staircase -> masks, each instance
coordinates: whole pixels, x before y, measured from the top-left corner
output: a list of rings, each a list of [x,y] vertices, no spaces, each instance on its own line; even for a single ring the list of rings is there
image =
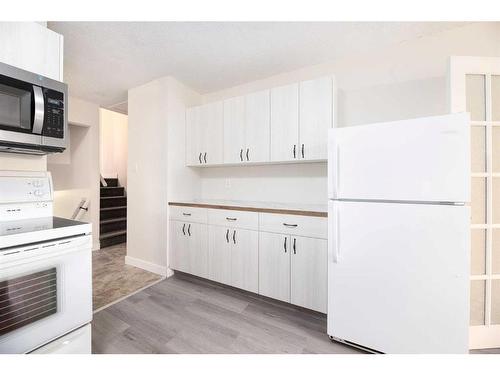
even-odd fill
[[[125,195],[124,187],[118,186],[118,178],[105,178],[107,186],[100,185],[100,247],[102,248],[126,242],[126,235],[127,221],[126,217],[127,211],[127,199]]]

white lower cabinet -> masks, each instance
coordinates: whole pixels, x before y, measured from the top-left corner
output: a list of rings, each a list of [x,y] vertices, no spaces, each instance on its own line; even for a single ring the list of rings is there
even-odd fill
[[[325,313],[327,310],[327,239],[321,239],[302,237],[290,237],[292,249],[291,253],[290,290],[290,303]]]
[[[188,273],[313,310],[327,313],[327,245],[326,234],[327,218],[261,213],[227,210],[179,207],[170,209],[170,264],[172,269]]]
[[[287,302],[310,309],[326,313],[327,307],[327,240],[282,234],[260,232],[259,240],[259,294]]]
[[[256,293],[258,293],[258,269],[259,265],[258,258],[258,242],[259,236],[257,231],[241,229],[233,229],[230,241],[232,241],[231,250],[231,285],[235,287]]]
[[[170,220],[170,230],[171,268],[180,271],[192,274],[201,277],[208,278],[208,257],[207,224],[192,223]]]
[[[264,232],[260,232],[259,237],[259,294],[286,302],[290,302],[290,236],[281,234],[270,233]]]
[[[235,228],[231,228],[209,225],[209,279],[236,287],[242,289],[256,293],[258,292],[258,231]]]
[[[231,244],[229,241],[229,236],[230,228],[209,225],[209,279],[226,284],[231,284]]]

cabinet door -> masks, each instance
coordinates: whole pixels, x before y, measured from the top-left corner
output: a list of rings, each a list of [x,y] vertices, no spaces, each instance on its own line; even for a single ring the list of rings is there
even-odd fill
[[[206,278],[208,277],[208,243],[207,224],[187,223],[186,229],[189,254],[189,272],[194,275]]]
[[[189,268],[190,258],[190,252],[188,247],[187,236],[186,228],[188,224],[184,222],[170,220],[169,225],[169,240],[170,266],[172,269],[184,272],[190,272],[190,266]]]
[[[299,100],[299,126],[300,158],[310,160],[327,159],[327,147],[328,129],[332,127],[333,123],[333,79],[330,77],[301,82],[299,86],[300,87]]]
[[[259,294],[287,302],[290,302],[290,236],[286,235],[264,232],[259,232]]]
[[[253,93],[245,96],[245,136],[246,148],[244,154],[244,160],[254,162],[264,162],[270,160],[270,91],[266,90],[259,92]]]
[[[230,234],[231,230],[228,228],[210,225],[209,228],[209,279],[226,284],[231,284],[231,249]]]
[[[201,107],[191,107],[186,110],[186,165],[199,165],[202,163],[201,154],[201,146],[202,134],[200,134],[200,123]]]
[[[243,158],[245,150],[245,98],[241,96],[225,100],[223,106],[223,125],[224,153],[223,155],[224,163],[238,163],[243,162]]]
[[[297,305],[310,309],[326,313],[327,307],[327,240],[303,237],[293,237],[292,235],[291,240],[291,303]]]
[[[299,158],[299,102],[299,84],[294,84],[271,89],[271,101],[270,109],[271,111],[270,135],[271,148],[270,146],[271,161],[284,161],[295,160]]]
[[[203,128],[202,133],[203,138],[201,150],[203,154],[202,159],[204,164],[223,164],[223,102],[217,102],[202,106],[202,118],[201,123]]]
[[[232,229],[230,232],[230,241],[232,242],[231,259],[231,285],[235,287],[250,291],[258,294],[258,240],[259,236],[257,231],[240,229]]]

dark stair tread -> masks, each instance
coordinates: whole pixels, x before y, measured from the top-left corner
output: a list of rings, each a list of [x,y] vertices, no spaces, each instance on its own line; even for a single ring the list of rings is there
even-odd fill
[[[100,235],[100,239],[106,239],[119,236],[127,233],[127,231],[125,230],[118,230],[120,231],[115,231]]]
[[[127,208],[127,206],[118,206],[114,207],[110,207],[100,208],[100,211],[105,211],[114,210]]]
[[[126,198],[126,196],[124,195],[120,196],[101,196],[100,199],[113,199],[122,198]]]
[[[128,220],[127,219],[126,217],[122,217],[118,218],[106,219],[100,221],[100,224],[105,224],[117,222],[124,221]]]

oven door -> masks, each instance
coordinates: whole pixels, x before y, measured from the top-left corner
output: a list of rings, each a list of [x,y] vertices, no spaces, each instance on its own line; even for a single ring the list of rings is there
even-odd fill
[[[24,353],[29,352],[91,321],[92,317],[91,245],[91,236],[87,235],[7,249],[0,251],[0,353]]]
[[[41,144],[45,113],[45,103],[43,89],[39,86],[30,83],[6,76],[0,74],[0,141],[25,144]]]

